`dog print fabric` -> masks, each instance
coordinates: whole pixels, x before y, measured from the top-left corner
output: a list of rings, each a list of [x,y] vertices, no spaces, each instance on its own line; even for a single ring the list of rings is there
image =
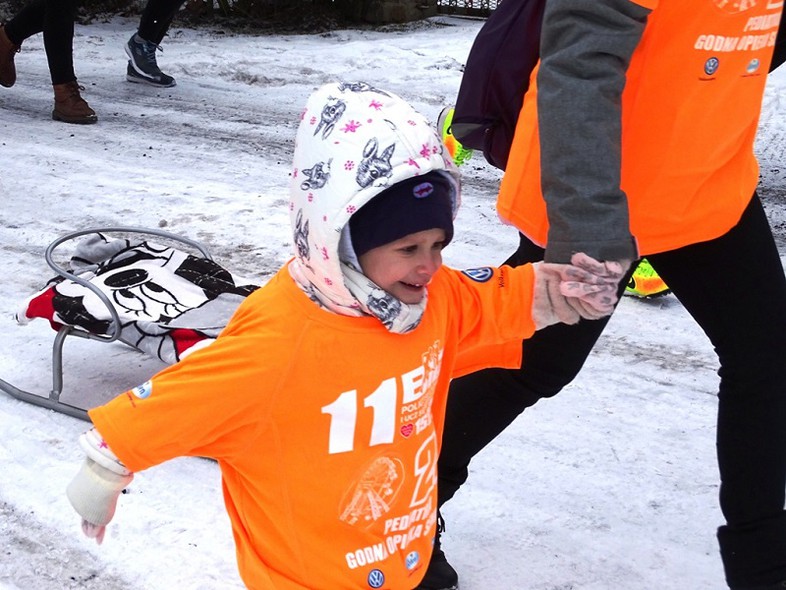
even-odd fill
[[[434,171],[441,171],[446,175],[454,189],[454,217],[460,202],[459,175],[433,126],[402,99],[392,93],[381,91],[364,82],[327,84],[311,96],[303,113],[296,140],[290,196],[295,260],[290,265],[290,274],[312,300],[337,313],[353,316],[370,315],[379,319],[391,333],[404,333],[417,326],[426,303],[408,305],[393,298],[363,276],[352,246],[348,228],[349,218],[371,199],[395,183]],[[344,203],[344,207],[335,207],[336,202]]]

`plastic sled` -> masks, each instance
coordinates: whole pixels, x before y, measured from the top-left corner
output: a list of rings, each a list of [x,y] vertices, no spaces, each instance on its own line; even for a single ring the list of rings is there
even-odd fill
[[[72,232],[52,242],[45,251],[46,262],[56,275],[45,287],[25,300],[16,314],[17,323],[26,324],[36,318],[47,319],[55,331],[51,357],[52,387],[48,393],[28,392],[0,378],[0,390],[19,400],[88,421],[87,408],[61,400],[64,386],[63,351],[65,342],[77,338],[106,343],[120,342],[169,364],[175,363],[191,352],[213,342],[243,299],[258,287],[237,277],[213,260],[208,250],[201,243],[161,230],[130,227],[105,227]],[[68,243],[75,247],[67,268],[55,262],[55,250]],[[165,243],[152,241],[148,238],[163,239]]]

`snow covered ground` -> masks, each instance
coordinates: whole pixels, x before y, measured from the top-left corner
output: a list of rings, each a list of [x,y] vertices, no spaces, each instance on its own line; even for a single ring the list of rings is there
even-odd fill
[[[372,31],[343,30],[321,35],[243,36],[215,29],[193,30],[174,27],[158,62],[179,81],[176,88],[161,90],[126,83],[123,44],[137,23],[122,19],[76,28],[76,66],[85,97],[100,116],[98,125],[83,127],[51,122],[52,95],[40,36],[27,41],[16,60],[20,78],[13,89],[0,89],[0,258],[5,278],[0,284],[0,377],[28,390],[48,392],[52,330],[42,321],[20,328],[10,318],[20,302],[50,276],[42,254],[51,241],[68,231],[120,224],[162,228],[206,243],[218,260],[239,274],[264,280],[290,255],[286,193],[293,139],[299,113],[311,91],[329,80],[364,81],[400,94],[433,120],[456,93],[463,61],[481,21],[440,17],[421,23]],[[444,510],[448,525],[444,548],[462,576],[462,590],[525,588],[532,590],[660,590],[664,588],[719,589],[724,585],[713,532],[720,521],[714,451],[716,360],[709,344],[672,295],[652,302],[625,299],[579,378],[563,394],[533,407],[475,460],[469,483]],[[83,457],[75,442],[86,423],[0,395],[0,590],[241,589],[215,464],[201,459],[179,459],[136,477],[100,547],[83,538],[63,491]],[[460,268],[500,262],[515,248],[516,232],[498,222],[493,206],[499,174],[476,157],[465,169],[465,192],[454,241],[445,253],[447,262]],[[144,380],[162,365],[118,345],[79,341],[66,345],[66,399],[104,399]],[[786,173],[781,166],[786,140],[786,71],[771,76],[759,142],[765,203],[785,248]]]

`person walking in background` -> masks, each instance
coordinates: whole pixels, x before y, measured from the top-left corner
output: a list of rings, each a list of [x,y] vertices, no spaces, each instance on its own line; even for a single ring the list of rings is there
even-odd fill
[[[782,1],[748,2],[661,0],[547,0],[543,20],[539,67],[523,104],[497,204],[499,214],[521,231],[520,247],[506,263],[516,265],[541,260],[561,263],[580,250],[596,259],[628,265],[644,255],[711,340],[720,360],[717,429],[717,452],[720,476],[720,506],[725,521],[716,531],[727,584],[734,590],[773,590],[786,588],[786,280],[778,250],[756,190],[759,172],[753,149],[768,71],[783,61]],[[469,460],[537,400],[556,395],[577,375],[608,320],[548,327],[524,342],[521,370],[488,369],[452,381],[439,464],[439,506],[449,500],[467,479]],[[459,577],[444,555],[438,537],[430,565],[419,590],[456,589]],[[722,268],[723,285],[710,277]]]
[[[157,63],[156,56],[156,51],[161,51],[160,45],[170,26],[175,15],[186,0],[148,0],[142,14],[137,32],[131,36],[125,46],[125,51],[129,58],[126,77],[129,82],[140,83],[160,87],[171,87],[177,85],[174,78],[162,72]]]
[[[17,78],[15,63],[15,54],[19,52],[23,41],[33,35],[42,32],[46,56],[54,91],[55,100],[52,119],[68,123],[89,124],[97,122],[97,114],[81,96],[80,91],[84,89],[79,85],[74,71],[73,52],[74,23],[76,12],[76,0],[33,0],[22,8],[20,12],[8,22],[0,26],[0,85],[7,88],[14,86]]]

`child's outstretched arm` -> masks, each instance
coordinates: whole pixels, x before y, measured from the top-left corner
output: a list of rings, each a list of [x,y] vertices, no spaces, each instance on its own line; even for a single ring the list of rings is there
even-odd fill
[[[87,537],[96,539],[97,544],[102,543],[107,525],[114,515],[118,497],[124,488],[128,486],[133,479],[133,475],[113,453],[97,430],[94,428],[80,435],[79,443],[87,455],[81,468],[67,488],[66,493],[71,505],[82,518],[82,530]]]

